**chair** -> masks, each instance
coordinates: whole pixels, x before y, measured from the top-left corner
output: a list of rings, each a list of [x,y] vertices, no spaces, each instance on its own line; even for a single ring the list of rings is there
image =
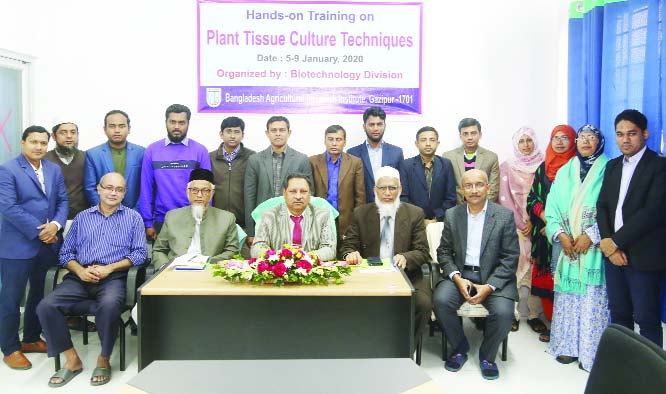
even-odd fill
[[[269,199],[263,202],[256,207],[251,213],[252,218],[255,222],[255,229],[259,228],[261,213],[265,210],[276,206],[280,204],[285,202],[284,197],[282,196],[278,196]],[[331,221],[333,232],[337,234],[335,220],[339,215],[339,213],[326,199],[312,196],[310,198],[310,202],[313,206],[320,207],[324,207],[328,209],[331,213]]]
[[[616,324],[611,324],[604,332],[599,343],[594,363],[585,388],[585,394],[639,393],[644,394],[662,394],[666,392],[666,351],[654,343],[631,330]]]
[[[150,261],[148,258],[141,266],[134,266],[129,269],[127,277],[125,302],[122,309],[123,313],[131,309],[136,304],[136,296],[138,287],[145,281],[145,276],[146,266],[150,265]],[[88,316],[92,316],[90,309],[95,302],[94,300],[86,300],[78,303],[72,308],[72,312],[66,315],[68,317],[81,317],[84,322],[83,327],[83,344],[88,345],[88,334],[86,321]],[[120,362],[120,370],[124,371],[126,366],[125,361],[125,330],[127,326],[133,325],[131,317],[124,321],[121,316],[121,322],[119,330]],[[51,267],[46,274],[44,297],[51,293],[55,288],[58,281],[58,276],[61,270],[67,271],[61,267]],[[58,354],[55,358],[55,369],[57,372],[60,368],[60,358]]]

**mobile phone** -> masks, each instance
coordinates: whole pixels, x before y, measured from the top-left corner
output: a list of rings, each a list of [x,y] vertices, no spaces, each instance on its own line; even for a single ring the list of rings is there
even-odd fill
[[[367,262],[369,266],[379,266],[383,265],[383,263],[380,257],[378,256],[372,256],[367,258]]]

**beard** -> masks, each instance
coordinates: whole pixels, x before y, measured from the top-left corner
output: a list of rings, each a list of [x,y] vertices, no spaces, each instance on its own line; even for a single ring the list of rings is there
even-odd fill
[[[380,218],[388,216],[394,218],[401,202],[397,196],[395,201],[391,203],[386,203],[382,202],[376,192],[375,194],[375,203],[377,207]]]
[[[73,156],[78,150],[78,144],[72,145],[74,146],[69,147],[58,145],[56,143],[56,145],[55,149],[58,154],[65,156]]]
[[[169,133],[167,133],[168,139],[173,143],[179,143],[183,141],[187,136],[187,131],[185,131],[179,136],[174,136]]]
[[[196,222],[200,223],[201,222],[206,211],[207,206],[196,204],[192,205],[191,206],[191,212],[192,216]]]
[[[384,133],[383,132],[377,137],[375,137],[370,133],[366,131],[366,135],[369,140],[375,143],[380,142],[383,138]]]

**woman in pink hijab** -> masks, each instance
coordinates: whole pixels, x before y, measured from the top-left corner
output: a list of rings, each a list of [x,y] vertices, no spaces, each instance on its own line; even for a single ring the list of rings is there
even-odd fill
[[[527,205],[527,198],[532,185],[535,171],[544,160],[543,153],[539,151],[537,139],[534,130],[528,127],[522,127],[513,134],[513,157],[502,163],[500,167],[500,187],[499,204],[513,211],[519,239],[520,253],[517,274],[518,289],[523,286],[531,287],[531,239],[532,225],[526,209]],[[533,330],[540,333],[547,329],[546,325],[539,319],[538,315],[541,302],[538,297],[530,295],[528,299],[529,316],[527,321]],[[520,316],[516,305],[516,315],[511,331],[517,331],[519,327],[519,320]]]

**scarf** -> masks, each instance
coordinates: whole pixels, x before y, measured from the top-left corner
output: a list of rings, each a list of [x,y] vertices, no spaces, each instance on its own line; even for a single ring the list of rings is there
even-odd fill
[[[575,155],[576,149],[575,139],[576,135],[575,131],[570,125],[558,125],[551,131],[551,141],[546,148],[545,163],[546,175],[551,182],[551,184],[554,180],[558,170]],[[552,138],[560,131],[564,133],[569,137],[570,143],[569,149],[562,153],[555,152],[552,146]]]
[[[521,127],[514,133],[512,138],[513,144],[513,149],[514,157],[508,160],[512,169],[528,173],[534,173],[540,164],[544,161],[544,157],[541,151],[539,151],[537,138],[534,130],[528,127]],[[519,145],[519,140],[525,136],[527,136],[531,138],[534,144],[534,148],[531,154],[525,155],[520,152]]]
[[[587,132],[588,133],[593,133],[597,136],[598,140],[598,144],[596,149],[594,153],[587,157],[583,157],[577,149],[576,154],[580,162],[580,180],[583,181],[590,169],[598,158],[603,154],[605,143],[605,139],[600,130],[596,127],[592,125],[584,125],[578,130],[577,134],[577,138],[580,138],[581,133]]]

